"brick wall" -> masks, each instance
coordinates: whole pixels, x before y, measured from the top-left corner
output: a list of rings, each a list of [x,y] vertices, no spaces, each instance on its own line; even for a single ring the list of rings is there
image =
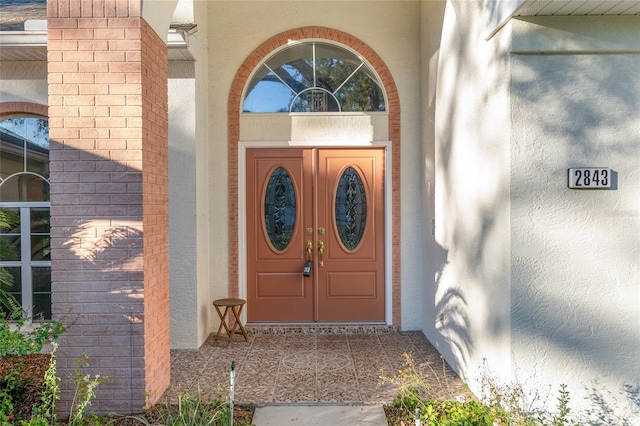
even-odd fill
[[[169,385],[170,359],[169,353],[170,341],[168,230],[168,79],[168,62],[166,45],[146,23],[142,20],[142,63],[146,65],[142,77],[142,114],[143,132],[142,147],[144,171],[143,176],[144,267],[145,341],[145,357],[146,391],[150,401],[157,401]]]
[[[75,359],[87,352],[91,366],[90,372],[109,376],[114,380],[100,386],[93,407],[97,412],[139,410],[147,400],[155,401],[169,384],[169,351],[168,272],[167,137],[166,46],[139,16],[139,1],[82,2],[63,0],[48,0],[49,117],[50,135],[52,266],[53,315],[68,325],[58,353],[59,376],[64,379],[75,370]],[[64,381],[60,412],[68,412],[66,406],[72,397],[71,384]]]
[[[7,116],[16,115],[33,114],[44,118],[48,118],[48,106],[26,102],[10,101],[12,102],[0,102],[0,120]]]

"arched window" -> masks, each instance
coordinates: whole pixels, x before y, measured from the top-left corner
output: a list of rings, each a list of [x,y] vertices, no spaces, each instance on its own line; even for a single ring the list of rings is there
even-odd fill
[[[0,277],[2,290],[11,295],[20,303],[25,311],[35,319],[51,319],[51,278],[49,176],[49,149],[48,122],[45,118],[27,117],[22,116],[0,120]]]
[[[242,111],[246,113],[333,112],[363,112],[386,111],[386,103],[382,86],[370,66],[359,56],[347,49],[327,42],[307,41],[293,43],[267,58],[256,70],[246,90]]]

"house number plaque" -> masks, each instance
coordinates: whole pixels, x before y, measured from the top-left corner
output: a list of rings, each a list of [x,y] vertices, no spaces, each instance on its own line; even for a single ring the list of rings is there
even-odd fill
[[[611,177],[611,171],[609,168],[587,167],[582,167],[578,168],[569,168],[568,185],[570,189],[610,189],[612,180]]]

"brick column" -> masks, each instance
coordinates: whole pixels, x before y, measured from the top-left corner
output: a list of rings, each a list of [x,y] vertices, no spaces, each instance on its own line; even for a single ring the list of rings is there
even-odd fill
[[[168,178],[167,47],[140,16],[140,0],[106,0],[102,1],[48,0],[49,123],[50,131],[52,270],[53,315],[68,326],[58,351],[58,373],[64,381],[60,412],[68,412],[73,386],[67,378],[76,368],[75,359],[87,353],[91,367],[87,372],[110,376],[114,381],[100,385],[92,408],[99,412],[128,412],[141,409],[146,402],[156,402],[169,385]]]

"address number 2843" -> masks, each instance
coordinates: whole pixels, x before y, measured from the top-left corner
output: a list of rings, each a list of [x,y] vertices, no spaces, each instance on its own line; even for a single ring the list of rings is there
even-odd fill
[[[603,168],[585,167],[583,168],[569,168],[569,188],[578,189],[601,188],[611,188],[611,172],[609,168]]]

